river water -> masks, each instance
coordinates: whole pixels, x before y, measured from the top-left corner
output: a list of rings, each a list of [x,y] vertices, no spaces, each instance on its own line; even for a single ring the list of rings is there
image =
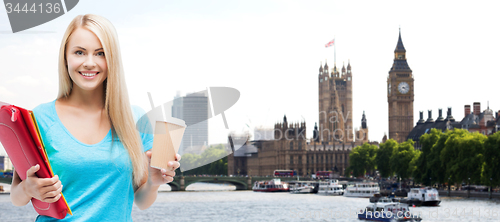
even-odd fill
[[[314,194],[265,193],[249,191],[233,191],[235,186],[198,183],[189,186],[187,192],[160,192],[156,201],[150,208],[141,211],[134,205],[132,216],[135,221],[210,221],[264,221],[358,221],[356,212],[365,207],[370,203],[367,198],[348,198],[341,196],[322,196]],[[423,207],[411,208],[412,213],[420,214],[424,221],[500,221],[500,200],[453,198],[441,197],[442,201],[439,207]],[[0,222],[21,221],[33,221],[37,215],[30,204],[23,207],[16,207],[11,204],[9,195],[0,195]]]

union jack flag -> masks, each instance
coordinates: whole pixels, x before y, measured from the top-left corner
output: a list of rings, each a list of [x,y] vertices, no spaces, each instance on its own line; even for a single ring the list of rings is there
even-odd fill
[[[332,40],[325,45],[326,48],[331,46],[334,45],[334,39]]]

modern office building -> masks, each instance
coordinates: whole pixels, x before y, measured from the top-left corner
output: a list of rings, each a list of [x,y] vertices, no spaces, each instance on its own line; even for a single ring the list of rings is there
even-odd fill
[[[187,127],[185,131],[179,152],[181,154],[189,150],[200,151],[208,146],[209,143],[208,138],[208,118],[209,114],[208,109],[208,98],[206,94],[202,93],[195,93],[189,94],[182,98],[178,93],[175,98],[172,107],[172,117],[178,118],[184,120]]]

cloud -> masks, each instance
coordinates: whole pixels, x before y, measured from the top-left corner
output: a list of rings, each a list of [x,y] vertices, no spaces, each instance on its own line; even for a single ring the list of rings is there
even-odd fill
[[[7,101],[9,99],[14,97],[15,95],[15,94],[6,88],[1,86],[0,87],[0,99]]]
[[[41,84],[39,79],[35,79],[34,77],[25,75],[27,76],[19,76],[14,78],[7,81],[6,80],[7,85],[18,86],[24,86],[31,87],[38,86]]]

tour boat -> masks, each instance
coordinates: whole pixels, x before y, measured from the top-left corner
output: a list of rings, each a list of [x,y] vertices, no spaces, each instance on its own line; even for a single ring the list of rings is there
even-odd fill
[[[253,186],[253,191],[262,192],[284,192],[289,191],[289,188],[288,183],[284,182],[280,182],[282,181],[279,179],[272,179],[274,180],[264,181],[256,181]]]
[[[409,221],[407,222],[421,221],[422,220],[420,216],[415,214],[411,214],[408,204],[393,202],[387,198],[380,198],[378,202],[369,205],[364,209],[360,210],[358,214],[358,219],[362,220],[383,221],[391,222],[396,221]]]
[[[321,181],[320,180],[319,185],[318,194],[323,195],[343,195],[344,191],[343,187],[340,183],[339,185],[339,181],[335,179],[331,179],[333,180]]]
[[[380,194],[380,188],[378,184],[373,182],[370,182],[366,183],[359,183],[349,184],[346,188],[344,194],[345,197],[362,197],[369,198],[375,195],[376,194]]]
[[[440,204],[441,200],[440,200],[438,191],[434,188],[427,187],[425,188],[414,188],[410,189],[410,193],[409,191],[406,199],[401,199],[400,202],[410,204],[408,205],[425,206],[437,206]]]
[[[294,194],[298,194],[317,193],[318,191],[318,189],[317,182],[311,181],[292,181],[294,182],[290,182],[290,187],[289,189],[290,193]]]

